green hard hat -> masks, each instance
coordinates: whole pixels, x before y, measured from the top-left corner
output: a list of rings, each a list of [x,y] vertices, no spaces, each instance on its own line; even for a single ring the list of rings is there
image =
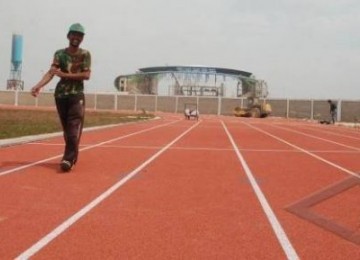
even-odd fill
[[[69,29],[69,33],[72,32],[76,32],[80,33],[85,34],[85,28],[79,23],[75,23],[71,25]]]

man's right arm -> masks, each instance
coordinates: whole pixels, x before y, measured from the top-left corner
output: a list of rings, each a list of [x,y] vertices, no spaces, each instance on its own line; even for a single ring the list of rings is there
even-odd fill
[[[47,84],[51,81],[54,76],[50,69],[42,78],[31,90],[31,94],[35,97],[37,97],[41,89]]]

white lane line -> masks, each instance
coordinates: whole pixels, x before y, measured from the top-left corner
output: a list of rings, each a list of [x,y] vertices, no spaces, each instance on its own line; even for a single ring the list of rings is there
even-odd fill
[[[309,134],[299,131],[287,128],[287,127],[276,126],[272,126],[272,127],[285,130],[286,131],[295,133],[312,138],[320,140],[326,142],[334,144],[340,146],[357,151],[360,151],[360,148],[358,147],[351,146],[347,145],[337,142],[327,139],[310,134]]]
[[[84,216],[118,189],[127,182],[139,173],[139,172],[163,153],[170,147],[184,136],[194,128],[200,124],[200,122],[195,123],[192,127],[188,129],[169,143],[156,153],[131,172],[119,181],[112,186],[107,190],[84,207],[53,230],[29,248],[22,253],[14,259],[28,259],[39,251],[65,231],[77,221]]]
[[[113,142],[130,137],[136,135],[146,132],[169,125],[173,124],[180,121],[175,121],[168,123],[159,125],[149,128],[145,129],[123,136],[122,136],[115,138],[99,143],[79,149],[79,151],[82,151],[92,149]],[[59,158],[63,156],[64,155],[60,154],[55,156],[54,156],[41,160],[31,163],[14,168],[4,171],[0,172],[0,177],[21,170],[46,162]]]
[[[288,259],[295,260],[299,259],[298,255],[277,218],[266,198],[259,186],[244,158],[240,152],[238,148],[226,126],[222,120],[221,122],[226,133],[242,166],[253,189],[264,211],[279,242]]]
[[[360,178],[360,175],[339,165],[325,159],[311,152],[293,144],[279,137],[269,133],[259,128],[244,122],[242,123],[248,126],[273,138],[294,148],[310,156],[327,164],[344,172],[348,174],[357,178]]]

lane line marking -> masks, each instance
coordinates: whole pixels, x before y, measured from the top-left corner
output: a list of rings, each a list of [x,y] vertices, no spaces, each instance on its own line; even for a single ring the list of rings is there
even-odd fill
[[[71,226],[88,213],[99,204],[107,198],[113,193],[139,173],[143,169],[152,162],[163,153],[170,147],[175,143],[200,124],[200,122],[193,125],[153,155],[139,166],[100,195],[61,224],[29,248],[23,252],[17,257],[14,259],[19,260],[23,260],[28,259],[39,251],[65,231]]]
[[[192,150],[197,151],[195,150],[217,151],[233,151],[233,148],[224,148],[202,147],[189,147],[191,146],[184,147],[179,146],[175,147],[171,147],[170,150]],[[116,149],[118,148],[139,149],[159,149],[164,146],[153,146],[119,145],[103,145],[102,148],[112,148]],[[302,152],[297,150],[289,149],[249,149],[239,149],[240,151],[255,152],[268,152],[273,153],[271,152],[297,153]],[[307,150],[315,153],[340,153],[355,154],[360,153],[360,148],[357,150],[350,151],[348,150]],[[28,145],[51,146],[62,146],[65,144],[59,143],[54,143],[50,144],[46,143],[39,143],[36,142],[27,144]],[[82,144],[81,147],[85,147],[95,145],[93,144]]]
[[[252,128],[275,139],[292,147],[310,156],[338,169],[348,174],[357,178],[360,178],[360,175],[339,165],[325,159],[311,152],[293,144],[279,137],[269,133],[264,130],[261,129],[250,124],[242,122],[244,124],[251,128]]]
[[[143,133],[159,128],[174,124],[180,121],[174,121],[172,122],[163,124],[148,128],[123,136],[122,136],[105,141],[89,146],[79,149],[79,151],[83,151],[91,149],[113,142],[130,137],[136,135]],[[18,171],[34,166],[40,164],[59,158],[63,156],[63,154],[59,154],[59,155],[54,156],[41,160],[21,166],[5,171],[0,172],[0,177]]]
[[[360,186],[360,179],[349,176],[349,177],[308,196],[286,207],[286,209],[293,214],[322,228],[342,238],[347,240],[360,246],[360,232],[358,232],[358,228],[355,225],[355,229],[341,223],[341,221],[337,220],[332,217],[325,214],[319,214],[315,211],[312,210],[313,207],[342,193],[346,192],[350,189]]]
[[[272,126],[272,127],[285,130],[286,131],[295,133],[319,140],[330,143],[347,148],[357,151],[360,151],[360,149],[359,147],[355,147],[347,145],[340,143],[314,135],[301,132],[296,130],[290,129],[286,127],[276,126]]]
[[[360,138],[359,137],[351,136],[353,135],[348,135],[348,132],[346,132],[346,134],[341,133],[337,132],[324,131],[324,129],[321,129],[308,126],[310,127],[303,126],[305,127],[300,127],[300,128],[311,131],[323,133],[330,135],[338,136],[340,137],[344,137],[349,139],[360,140]],[[285,127],[287,127],[286,125]],[[327,130],[329,130],[328,128]]]
[[[240,162],[255,193],[269,222],[270,222],[272,228],[282,248],[288,259],[295,260],[300,259],[292,244],[286,234],[284,230],[273,211],[261,189],[258,184],[254,176],[244,158],[240,152],[231,134],[228,130],[226,126],[222,120],[221,122],[223,127],[229,139]]]

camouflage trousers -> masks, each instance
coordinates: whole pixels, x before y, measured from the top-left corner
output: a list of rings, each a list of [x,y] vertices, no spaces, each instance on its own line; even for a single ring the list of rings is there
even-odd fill
[[[63,133],[65,144],[63,159],[75,164],[78,158],[79,150],[79,145],[83,127],[85,111],[85,98],[83,92],[82,94],[74,95],[68,97],[62,98],[55,98],[56,106],[60,121],[63,129]]]

